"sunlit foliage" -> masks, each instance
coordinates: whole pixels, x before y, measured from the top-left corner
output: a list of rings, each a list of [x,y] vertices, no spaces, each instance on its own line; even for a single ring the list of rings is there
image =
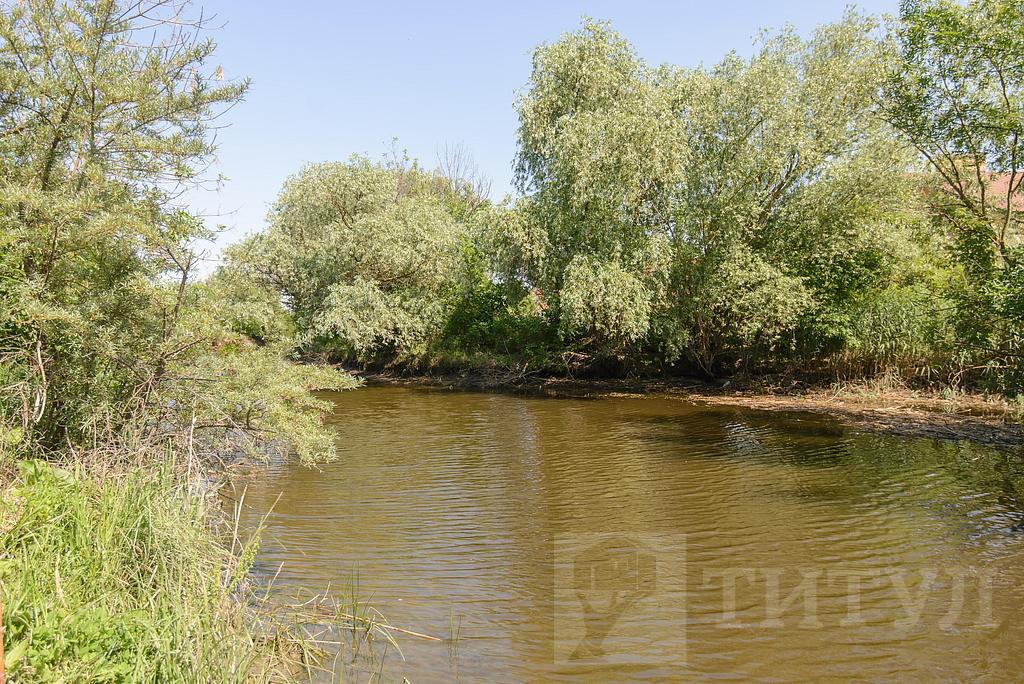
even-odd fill
[[[1021,155],[1019,3],[975,2],[966,7],[939,0],[906,4],[901,20],[890,26],[853,12],[803,38],[791,29],[761,35],[749,59],[732,52],[713,66],[693,68],[648,65],[610,25],[586,19],[581,28],[535,50],[530,80],[518,96],[517,198],[491,205],[443,172],[429,172],[406,160],[378,165],[364,158],[310,167],[287,183],[271,215],[271,230],[250,240],[234,264],[283,297],[309,350],[329,351],[338,358],[419,364],[438,355],[485,355],[554,372],[585,368],[619,371],[673,369],[711,375],[785,369],[850,376],[882,373],[954,384],[991,380],[1002,391],[1011,391],[1019,361],[1021,286],[1019,259]]]
[[[345,163],[311,165],[287,181],[270,215],[270,230],[247,241],[233,261],[235,267],[249,272],[283,296],[301,328],[306,347],[364,359],[387,355],[408,356],[423,352],[430,341],[438,336],[450,311],[462,268],[462,248],[468,243],[470,231],[467,220],[481,200],[461,193],[457,184],[404,159],[378,163],[363,157],[354,157]]]
[[[1024,231],[1024,197],[1021,192],[1024,167],[1024,5],[1012,0],[973,0],[963,5],[945,0],[915,0],[904,4],[897,30],[901,60],[885,91],[885,116],[919,152],[936,176],[932,194],[936,228],[948,234],[949,255],[959,268],[949,295],[956,306],[957,346],[963,371],[977,377],[980,371],[1003,387],[1020,386],[1024,340],[1024,283],[1021,254]]]
[[[244,98],[248,81],[224,79],[224,70],[212,62],[214,48],[200,14],[182,2],[44,1],[6,4],[0,12],[0,326],[0,422],[40,450],[62,449],[85,440],[98,429],[115,430],[130,423],[160,430],[182,423],[223,425],[239,417],[211,393],[233,387],[235,403],[262,403],[267,409],[246,415],[253,430],[304,424],[282,418],[282,410],[303,417],[305,408],[281,384],[302,391],[309,386],[344,386],[351,380],[288,368],[278,353],[276,368],[265,351],[249,351],[251,337],[264,342],[282,339],[289,323],[271,315],[272,297],[242,305],[228,296],[242,286],[228,274],[202,287],[195,285],[199,260],[194,244],[208,234],[203,222],[177,203],[181,192],[202,179],[214,153],[212,129],[215,119]],[[244,387],[250,401],[238,398],[243,355],[262,369]],[[296,431],[305,455],[331,449],[307,430]]]
[[[559,308],[564,338],[589,338],[593,351],[612,351],[643,340],[665,360],[689,359],[711,374],[733,363],[799,352],[818,356],[840,350],[851,340],[853,319],[862,301],[915,276],[898,268],[909,253],[921,251],[911,227],[915,222],[910,153],[875,111],[875,102],[893,52],[871,20],[851,14],[842,23],[821,28],[807,41],[789,31],[763,37],[758,51],[749,61],[732,54],[711,68],[648,67],[608,25],[593,22],[536,52],[532,78],[518,105],[521,120],[518,183],[529,199],[521,203],[523,254],[535,254],[533,268],[522,268]],[[546,245],[541,255],[533,245]]]

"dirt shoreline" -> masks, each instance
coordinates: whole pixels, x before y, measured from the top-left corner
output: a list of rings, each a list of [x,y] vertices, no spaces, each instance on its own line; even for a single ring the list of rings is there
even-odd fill
[[[566,378],[514,377],[467,373],[407,376],[383,374],[360,374],[370,385],[383,384],[516,393],[566,397],[657,396],[712,405],[733,406],[759,410],[815,413],[833,417],[855,428],[892,434],[948,440],[966,440],[999,447],[1024,450],[1024,426],[1006,401],[973,395],[944,398],[937,394],[907,390],[884,390],[853,386],[838,389],[795,384],[784,388],[749,383],[713,385],[695,379],[603,379],[585,380]]]

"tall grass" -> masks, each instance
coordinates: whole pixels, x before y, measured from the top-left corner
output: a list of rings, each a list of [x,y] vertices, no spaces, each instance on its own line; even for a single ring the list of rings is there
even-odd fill
[[[291,678],[301,664],[310,660],[301,640],[246,597],[245,580],[248,559],[254,557],[254,542],[234,550],[210,530],[216,505],[190,487],[166,465],[126,468],[122,473],[97,476],[80,462],[59,466],[34,459],[20,463],[15,477],[4,484],[0,504],[0,579],[7,677],[16,682],[201,681],[272,681]]]

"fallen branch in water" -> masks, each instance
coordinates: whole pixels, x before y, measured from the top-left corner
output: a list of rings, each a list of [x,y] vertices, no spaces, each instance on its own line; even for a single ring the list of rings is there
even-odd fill
[[[408,635],[432,641],[442,642],[445,639],[397,627],[364,617],[360,617],[345,613],[335,613],[336,617],[359,622],[371,622],[375,627]]]

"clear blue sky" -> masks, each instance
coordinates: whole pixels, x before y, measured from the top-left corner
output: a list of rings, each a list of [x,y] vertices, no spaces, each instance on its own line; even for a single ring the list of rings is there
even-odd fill
[[[515,149],[514,96],[529,78],[532,48],[577,28],[583,15],[610,21],[647,62],[692,66],[715,63],[731,48],[749,56],[757,30],[791,24],[803,33],[841,17],[848,3],[842,0],[731,0],[727,2],[554,0],[521,0],[514,2],[362,2],[319,0],[272,2],[233,0],[196,1],[226,25],[214,34],[219,46],[217,59],[230,79],[248,75],[253,81],[248,98],[221,121],[229,126],[218,133],[219,155],[213,171],[230,179],[218,191],[196,191],[187,197],[192,206],[227,228],[217,242],[222,246],[262,227],[267,209],[285,178],[307,162],[345,159],[356,151],[379,157],[397,137],[399,147],[432,166],[438,150],[446,144],[462,144],[492,180],[496,199],[511,191],[511,164]],[[869,13],[897,12],[898,0],[863,0],[855,6]]]

